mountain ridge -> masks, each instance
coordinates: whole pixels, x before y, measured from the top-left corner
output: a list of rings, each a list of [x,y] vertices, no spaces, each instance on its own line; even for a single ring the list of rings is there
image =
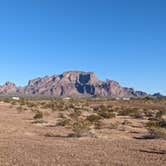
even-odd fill
[[[76,71],[67,71],[63,73],[58,75],[55,75],[49,76],[34,78],[36,79],[29,80],[28,85],[27,85],[23,87],[18,87],[13,83],[8,81],[4,85],[0,86],[0,94],[3,95],[9,95],[7,94],[14,95],[14,94],[21,95],[42,95],[46,96],[65,97],[71,96],[72,97],[144,97],[148,96],[148,94],[144,92],[140,91],[135,91],[135,90],[131,88],[123,87],[117,82],[116,81],[107,79],[108,80],[103,81],[97,78],[96,74],[94,72]]]

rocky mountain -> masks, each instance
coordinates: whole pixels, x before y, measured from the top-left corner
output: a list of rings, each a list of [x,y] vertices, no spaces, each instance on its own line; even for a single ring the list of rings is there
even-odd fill
[[[160,97],[164,97],[164,95],[162,95],[162,94],[158,92],[159,93],[155,93],[151,96],[153,97],[160,98]]]
[[[18,89],[14,83],[10,82],[6,82],[4,85],[0,86],[0,94],[11,94],[19,92],[18,91]]]
[[[6,83],[2,86],[0,86],[0,94],[10,94],[31,95],[41,95],[48,96],[65,97],[69,96],[76,97],[95,97],[93,96],[100,97],[145,97],[149,95],[145,92],[137,91],[131,88],[125,88],[121,86],[118,82],[110,80],[103,81],[99,80],[93,72],[68,71],[70,72],[64,72],[63,74],[59,75],[48,76],[41,78],[37,78],[29,81],[28,85],[27,86],[22,88],[16,87],[16,85],[12,83],[8,82]]]

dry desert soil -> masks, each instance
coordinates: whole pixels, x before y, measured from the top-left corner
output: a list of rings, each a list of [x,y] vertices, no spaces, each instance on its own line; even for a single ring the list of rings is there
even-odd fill
[[[0,166],[166,166],[166,141],[162,139],[141,139],[141,136],[147,132],[145,128],[141,127],[143,122],[135,119],[132,126],[128,126],[117,129],[104,129],[96,131],[98,137],[84,137],[78,138],[68,137],[68,135],[71,131],[68,127],[49,125],[48,124],[54,122],[54,117],[56,117],[56,112],[46,116],[47,126],[45,123],[33,124],[32,111],[19,112],[15,107],[11,107],[10,103],[1,102],[0,105]]]

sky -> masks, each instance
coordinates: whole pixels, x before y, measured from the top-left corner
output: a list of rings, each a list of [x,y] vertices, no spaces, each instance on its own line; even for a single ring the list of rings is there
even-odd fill
[[[3,84],[7,81],[11,81],[19,85],[23,86],[27,84],[29,79],[40,77],[47,75],[60,74],[65,71],[78,70],[95,72],[98,78],[102,80],[108,79],[115,80],[124,86],[130,87],[150,93],[160,92],[166,95],[166,4],[166,0],[13,0],[0,0],[0,84]]]

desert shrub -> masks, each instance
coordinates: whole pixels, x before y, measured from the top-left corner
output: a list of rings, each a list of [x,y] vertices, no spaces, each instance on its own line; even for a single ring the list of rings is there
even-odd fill
[[[94,128],[100,130],[98,129],[102,129],[103,125],[104,125],[102,121],[101,123],[100,119],[98,122],[97,120],[94,124]]]
[[[155,138],[153,139],[158,138],[166,139],[166,129],[159,127],[158,128],[154,127],[150,127],[149,129],[148,127],[148,131],[150,135],[150,138]]]
[[[69,109],[74,109],[75,108],[74,104],[69,104],[68,108],[69,106]]]
[[[130,115],[130,116],[137,119],[143,119],[143,117],[144,117],[142,113],[138,111],[134,112]]]
[[[143,117],[143,111],[137,108],[123,108],[123,109],[119,111],[118,115],[123,116],[130,116],[134,118],[137,118],[142,119]]]
[[[36,119],[31,123],[34,124],[40,124],[47,123],[49,122],[42,120],[44,119]]]
[[[29,110],[25,107],[23,107],[23,110],[25,111]]]
[[[118,127],[118,123],[110,123],[108,127],[110,129],[117,129]]]
[[[108,112],[109,110],[110,109],[106,106],[104,105],[100,105],[102,106],[99,106],[98,110],[102,112]]]
[[[69,123],[71,128],[72,128],[73,133],[72,136],[77,137],[88,136],[90,133],[90,128],[92,124],[87,120],[82,118],[81,116],[81,112],[77,110],[77,111],[72,112],[74,113],[69,114],[68,118],[70,119]]]
[[[76,137],[88,136],[90,130],[90,126],[89,122],[83,119],[80,118],[72,124],[72,130],[74,134],[72,135]]]
[[[59,113],[58,116],[58,118],[65,118],[66,117],[63,113]]]
[[[19,103],[17,101],[13,101],[12,100],[11,105],[17,105]]]
[[[111,110],[110,108],[103,105],[102,105],[98,107],[93,108],[95,109],[94,110],[97,114],[99,116],[105,119],[114,118],[116,116],[115,113],[112,112],[112,108]]]
[[[166,130],[166,120],[160,120],[159,123],[160,127],[165,128]]]
[[[151,118],[155,116],[154,111],[152,110],[144,109],[144,115],[149,118]]]
[[[50,100],[52,101],[48,104],[48,107],[53,111],[55,111],[57,107],[56,102],[55,104],[54,100]]]
[[[131,125],[132,123],[132,122],[128,120],[124,120],[122,123],[122,125]]]
[[[161,138],[166,139],[166,122],[162,120],[163,121],[149,121],[147,124],[147,128],[151,138]]]
[[[59,118],[57,125],[58,126],[66,126],[70,124],[70,119],[66,118],[68,117],[64,117],[60,119]]]
[[[98,111],[97,114],[101,117],[105,119],[108,119],[116,117],[115,113],[110,112],[106,111]]]
[[[37,111],[33,118],[34,119],[43,119],[44,115],[43,117],[43,112],[39,111]]]
[[[22,106],[26,104],[24,97],[23,99],[22,97],[19,101],[20,105],[22,105]]]
[[[157,118],[166,120],[166,110],[161,110],[163,111],[159,111],[156,115]]]
[[[24,110],[22,106],[19,106],[16,108],[18,113],[24,112],[22,111]]]
[[[99,115],[93,115],[95,114],[88,116],[87,119],[89,122],[94,123],[98,122],[101,118]]]
[[[39,105],[41,105],[41,108],[46,109],[51,109],[51,111],[55,111],[57,107],[56,102],[55,104],[54,100],[52,100],[48,102],[43,102]]]
[[[6,98],[2,100],[6,103],[11,103],[12,100],[8,98]]]
[[[157,128],[160,127],[159,121],[149,121],[146,125],[148,126],[146,127],[152,128],[153,127]]]
[[[124,108],[121,110],[119,110],[118,115],[121,116],[129,116],[131,113],[131,109],[129,108]]]
[[[72,112],[74,113],[69,114],[69,117],[73,119],[73,120],[77,120],[81,115],[81,111],[75,110],[77,111]]]
[[[32,102],[27,102],[27,106],[30,108],[36,107],[36,104]]]

